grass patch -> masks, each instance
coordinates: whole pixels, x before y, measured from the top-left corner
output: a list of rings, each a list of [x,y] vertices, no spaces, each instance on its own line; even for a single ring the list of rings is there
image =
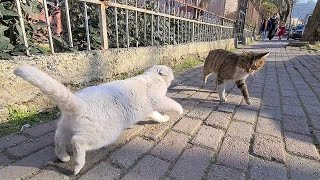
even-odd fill
[[[298,47],[300,48],[300,51],[305,50],[309,52],[314,51],[320,51],[320,42],[316,42],[308,44]]]
[[[179,64],[176,64],[173,68],[174,72],[177,73],[183,72],[190,69],[195,67],[203,63],[203,62],[204,61],[199,58],[190,58]]]
[[[320,51],[320,42],[316,42],[313,44],[309,44],[307,47],[307,49],[311,50]]]
[[[142,70],[138,70],[127,73],[122,73],[117,75],[112,79],[115,80],[124,80],[129,78],[132,77],[139,75],[144,73],[145,69],[140,69]]]
[[[15,107],[10,107],[9,110],[9,116],[6,122],[1,122],[0,125],[0,137],[15,132],[20,131],[21,127],[26,124],[30,124],[32,126],[39,124],[39,123],[52,121],[52,120],[57,118],[57,115],[59,111],[57,108],[50,109],[49,111],[44,112],[40,112],[36,109],[38,108],[33,107],[26,109],[19,108]]]

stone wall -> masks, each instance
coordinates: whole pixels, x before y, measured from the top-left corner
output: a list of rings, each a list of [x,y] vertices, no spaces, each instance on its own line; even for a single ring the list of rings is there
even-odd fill
[[[41,95],[39,90],[25,81],[13,74],[13,70],[18,66],[25,63],[33,65],[50,74],[51,76],[74,90],[90,85],[112,80],[117,75],[147,68],[155,64],[160,64],[173,65],[193,56],[204,58],[210,50],[219,48],[230,49],[234,49],[234,39],[229,39],[220,41],[210,42],[192,43],[181,45],[171,45],[165,46],[116,49],[83,52],[65,53],[44,56],[20,57],[16,57],[15,60],[0,60],[0,122],[6,118],[8,113],[8,107],[12,105],[19,106],[25,104],[32,103],[38,106],[52,106],[51,102],[45,97]]]

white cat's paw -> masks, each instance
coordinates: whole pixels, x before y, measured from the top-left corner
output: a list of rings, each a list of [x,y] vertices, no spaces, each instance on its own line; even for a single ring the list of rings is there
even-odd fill
[[[70,156],[66,156],[59,159],[63,162],[67,162],[70,161]]]
[[[75,165],[74,171],[74,175],[77,175],[79,173],[83,166]]]
[[[184,113],[182,112],[184,111],[181,105],[180,106],[178,110],[178,112],[180,115]]]
[[[168,122],[170,118],[168,115],[163,115],[162,121],[160,122]]]

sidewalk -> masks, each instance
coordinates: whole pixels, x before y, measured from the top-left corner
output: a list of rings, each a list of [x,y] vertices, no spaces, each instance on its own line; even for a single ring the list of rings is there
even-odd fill
[[[63,163],[58,161],[54,153],[53,139],[56,121],[38,126],[27,130],[19,134],[11,135],[0,139],[0,180],[7,180],[20,178],[36,180],[69,179],[79,179],[83,180],[96,179],[124,179],[139,180],[164,179],[168,180],[179,179],[187,180],[208,179],[214,180],[219,179],[233,180],[244,179],[292,179],[311,180],[320,179],[320,158],[319,154],[320,134],[320,53],[301,51],[297,48],[289,47],[285,48],[287,42],[283,41],[259,42],[244,49],[248,50],[272,52],[264,69],[255,76],[247,79],[252,103],[249,107],[243,100],[240,90],[232,84],[227,85],[228,97],[228,103],[219,103],[217,93],[212,93],[213,85],[212,76],[204,89],[199,89],[202,77],[202,67],[193,69],[177,77],[183,83],[168,90],[168,95],[181,103],[186,112],[181,116],[172,113],[170,121],[162,124],[142,123],[124,131],[119,139],[113,144],[97,151],[87,153],[86,164],[78,176],[72,176],[73,162]]]

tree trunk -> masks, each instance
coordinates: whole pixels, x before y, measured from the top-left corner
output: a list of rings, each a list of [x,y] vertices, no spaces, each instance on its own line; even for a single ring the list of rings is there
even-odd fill
[[[283,17],[282,22],[286,23],[290,12],[291,10],[292,7],[293,9],[292,4],[293,4],[292,1],[294,0],[286,0],[285,3],[286,1],[287,8],[283,13]]]
[[[320,5],[320,0],[318,0],[312,15],[309,19],[305,28],[304,34],[302,36],[301,40],[304,41],[314,42],[315,41],[320,41]]]

